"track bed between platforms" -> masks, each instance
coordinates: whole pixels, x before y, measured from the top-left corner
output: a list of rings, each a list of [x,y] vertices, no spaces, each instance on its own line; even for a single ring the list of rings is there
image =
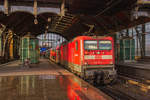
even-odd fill
[[[119,75],[120,73],[120,75],[135,79],[140,80],[138,81],[149,82],[150,80],[150,63],[119,63],[121,64],[117,64],[117,71]]]
[[[45,59],[41,59],[39,64],[35,64],[30,67],[32,68],[27,69],[21,68],[21,65],[18,60],[18,62],[6,65],[6,66],[0,69],[0,100],[10,100],[8,99],[15,100],[113,100],[108,96],[106,95],[102,92],[90,85],[88,83],[77,77],[71,73],[57,65]]]

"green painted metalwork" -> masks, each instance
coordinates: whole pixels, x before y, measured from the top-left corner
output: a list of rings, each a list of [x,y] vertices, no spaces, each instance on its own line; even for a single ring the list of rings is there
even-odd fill
[[[133,39],[121,39],[120,42],[120,60],[125,61],[130,61],[135,60],[135,40]]]
[[[20,58],[22,62],[26,59],[29,58],[30,58],[30,62],[33,63],[38,63],[39,61],[39,45],[38,40],[39,39],[35,38],[32,37],[26,36],[22,38],[21,41],[20,54]]]

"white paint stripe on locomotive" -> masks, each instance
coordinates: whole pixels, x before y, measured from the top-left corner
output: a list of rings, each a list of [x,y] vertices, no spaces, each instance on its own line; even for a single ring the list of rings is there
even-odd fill
[[[112,55],[104,55],[100,56],[92,55],[84,55],[84,59],[112,59]]]
[[[86,55],[85,54],[84,59],[95,59],[95,55]]]
[[[102,55],[102,59],[112,59],[112,55]]]

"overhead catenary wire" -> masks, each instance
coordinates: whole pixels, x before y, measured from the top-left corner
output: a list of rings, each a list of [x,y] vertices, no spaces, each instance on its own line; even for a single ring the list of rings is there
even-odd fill
[[[106,11],[110,9],[114,6],[121,2],[121,0],[119,0],[117,1],[111,5],[106,8],[102,11],[96,15],[94,16],[96,17],[101,15],[106,12]],[[111,0],[111,2],[112,2],[112,1]]]

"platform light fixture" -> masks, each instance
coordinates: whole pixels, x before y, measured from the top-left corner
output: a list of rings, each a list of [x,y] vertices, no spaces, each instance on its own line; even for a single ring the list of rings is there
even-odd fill
[[[51,22],[51,18],[49,16],[47,20],[49,22]]]
[[[38,21],[36,17],[34,20],[34,24],[38,24]]]
[[[37,0],[34,0],[34,4],[33,7],[34,5],[33,9],[34,13],[33,11],[35,19],[34,20],[34,24],[38,24],[37,15]]]
[[[47,24],[46,28],[48,31],[49,26]]]
[[[47,31],[47,30],[45,30],[44,38],[46,41]]]

